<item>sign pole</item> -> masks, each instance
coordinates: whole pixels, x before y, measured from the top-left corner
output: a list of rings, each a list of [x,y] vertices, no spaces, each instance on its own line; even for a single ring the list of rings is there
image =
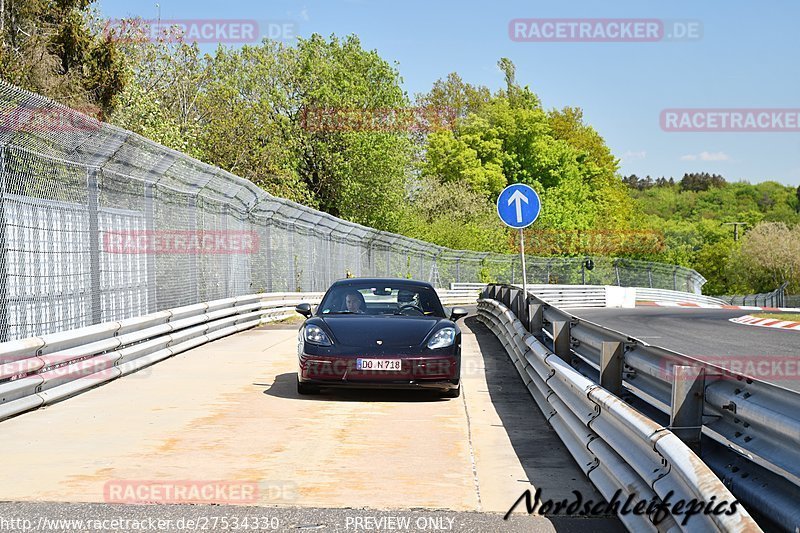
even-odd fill
[[[527,278],[524,241],[524,229],[532,224],[539,216],[541,209],[541,201],[537,193],[530,186],[518,183],[507,186],[499,195],[497,201],[497,212],[499,217],[507,227],[519,230],[520,255],[522,270],[522,289],[527,302]],[[514,270],[512,265],[512,281],[514,278]]]
[[[525,261],[524,238],[524,233],[521,227],[519,231],[520,237],[520,251],[522,270],[522,281],[523,293],[525,301],[527,302],[527,290],[526,267]]]

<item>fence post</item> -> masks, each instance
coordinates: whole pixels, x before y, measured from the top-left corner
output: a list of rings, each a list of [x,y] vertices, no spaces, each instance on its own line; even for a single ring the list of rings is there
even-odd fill
[[[102,322],[102,312],[100,264],[99,223],[99,205],[98,168],[91,167],[87,171],[87,197],[89,244],[90,294],[90,324],[97,324]]]
[[[602,352],[600,370],[600,385],[607,390],[616,396],[620,396],[623,390],[622,385],[622,373],[624,364],[623,357],[623,346],[621,342],[616,342],[602,341]]]
[[[266,220],[265,236],[266,246],[265,252],[266,268],[266,288],[265,292],[273,292],[273,264],[272,241],[271,236],[272,220]]]
[[[553,352],[559,357],[566,362],[571,362],[570,344],[571,340],[570,329],[570,323],[566,321],[552,321],[553,348]]]
[[[0,147],[0,343],[9,340],[8,291],[8,279],[7,258],[8,242],[6,232],[5,200],[6,192],[5,147]]]
[[[186,303],[198,303],[202,301],[200,297],[200,284],[198,262],[199,249],[193,253],[189,253],[189,259],[191,272],[189,283],[192,283],[194,287],[194,296],[193,301]],[[188,220],[190,233],[194,234],[192,238],[197,235],[197,196],[189,195],[187,203],[190,213]],[[225,291],[227,294],[227,272],[225,275]],[[225,209],[224,213],[228,213]],[[223,297],[227,297],[226,293]],[[228,223],[225,220],[224,224]],[[211,298],[217,298],[215,296]]]
[[[287,251],[288,262],[287,269],[287,292],[296,292],[296,282],[295,267],[294,252],[295,246],[294,237],[296,229],[296,224],[294,224],[288,229],[289,237],[289,245]],[[330,262],[333,259],[332,248],[329,253],[327,262],[330,270]]]
[[[677,291],[677,267],[673,269],[673,290]]]
[[[675,365],[673,369],[673,382],[671,398],[671,406],[670,427],[671,431],[696,452],[699,451],[702,428],[704,385],[704,368],[698,367]]]
[[[155,255],[152,253],[146,253],[145,260],[146,268],[147,290],[147,308],[149,313],[156,312],[158,309],[157,275],[156,270]],[[154,197],[154,184],[151,182],[146,182],[144,186],[144,203],[145,233],[148,237],[148,239],[152,239],[155,228]]]

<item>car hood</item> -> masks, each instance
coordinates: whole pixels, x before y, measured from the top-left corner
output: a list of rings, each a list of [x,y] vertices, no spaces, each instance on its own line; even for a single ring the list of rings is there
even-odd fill
[[[322,319],[334,337],[334,342],[341,345],[350,346],[373,347],[380,346],[384,348],[393,347],[411,347],[421,345],[432,331],[443,319],[439,318],[423,317],[357,315],[343,315],[339,316],[327,316]]]

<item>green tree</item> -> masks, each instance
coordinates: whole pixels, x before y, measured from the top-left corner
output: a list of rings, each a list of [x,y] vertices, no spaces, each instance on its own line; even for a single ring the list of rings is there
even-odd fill
[[[115,40],[101,31],[90,8],[92,0],[17,0],[0,3],[0,75],[6,80],[24,88],[47,96],[67,105],[85,110],[96,106],[101,118],[105,118],[115,106],[116,95],[124,88],[126,80],[123,59]]]

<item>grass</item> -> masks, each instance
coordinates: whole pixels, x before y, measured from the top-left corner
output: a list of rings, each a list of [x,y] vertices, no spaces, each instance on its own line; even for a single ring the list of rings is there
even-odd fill
[[[780,320],[798,322],[800,322],[800,313],[751,313],[751,316],[762,318]]]

